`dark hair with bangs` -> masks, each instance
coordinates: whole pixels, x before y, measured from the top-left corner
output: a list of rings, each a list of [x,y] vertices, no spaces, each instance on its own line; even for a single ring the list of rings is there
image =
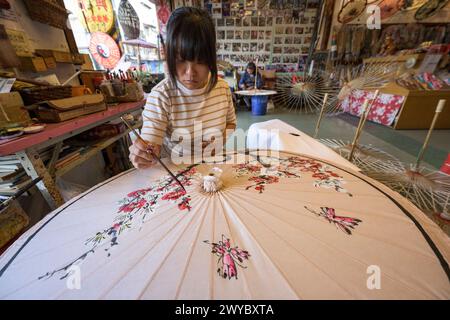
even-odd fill
[[[213,22],[206,10],[193,7],[181,7],[172,12],[167,25],[167,35],[165,52],[169,75],[175,86],[177,86],[176,77],[176,66],[177,54],[184,60],[200,62],[208,65],[211,74],[207,88],[208,92],[212,90],[217,83],[218,74],[216,56],[216,36]]]

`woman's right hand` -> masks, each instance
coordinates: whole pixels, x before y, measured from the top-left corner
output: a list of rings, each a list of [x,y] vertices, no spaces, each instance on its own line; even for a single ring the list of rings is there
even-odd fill
[[[129,158],[135,168],[142,169],[148,168],[156,164],[157,162],[153,155],[160,157],[161,150],[161,146],[156,144],[144,143],[141,139],[136,139],[134,143],[129,148],[130,153]],[[149,150],[153,151],[153,154],[149,151]]]

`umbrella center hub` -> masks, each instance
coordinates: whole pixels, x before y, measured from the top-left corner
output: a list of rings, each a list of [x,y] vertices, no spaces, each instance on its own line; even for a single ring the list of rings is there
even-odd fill
[[[219,191],[222,188],[223,184],[220,178],[222,172],[223,171],[218,168],[213,168],[212,172],[208,173],[207,175],[203,176],[202,183],[202,187],[205,192],[212,193]]]

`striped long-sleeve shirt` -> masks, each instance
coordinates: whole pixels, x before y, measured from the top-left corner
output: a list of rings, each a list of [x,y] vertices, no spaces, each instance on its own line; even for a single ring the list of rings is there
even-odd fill
[[[215,87],[208,93],[205,88],[196,90],[190,90],[186,88],[179,82],[177,84],[177,89],[169,79],[165,79],[152,89],[147,99],[147,103],[143,112],[143,120],[142,137],[147,141],[151,143],[162,145],[164,150],[169,154],[173,152],[188,154],[194,150],[194,138],[199,136],[205,141],[210,139],[205,136],[205,132],[211,131],[211,129],[218,129],[223,133],[225,138],[225,129],[227,125],[236,124],[236,119],[233,102],[228,84],[223,80],[219,78]],[[188,142],[180,143],[179,135],[183,136],[182,140],[189,138],[191,142],[189,150],[187,148]],[[194,128],[196,133],[194,136]],[[189,133],[189,137],[185,136]]]

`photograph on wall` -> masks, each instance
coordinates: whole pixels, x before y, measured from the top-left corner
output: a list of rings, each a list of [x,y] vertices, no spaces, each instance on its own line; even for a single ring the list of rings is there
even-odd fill
[[[264,43],[258,43],[258,52],[260,52],[264,51]]]
[[[240,52],[241,50],[241,44],[239,43],[233,43],[233,50],[231,51],[236,52]]]
[[[309,50],[309,47],[307,46],[302,46],[301,49],[301,53],[304,54],[308,54]]]
[[[272,26],[273,24],[273,17],[268,17],[266,20],[266,25],[268,26]]]
[[[258,32],[258,39],[260,40],[264,40],[265,36],[265,31],[262,30]]]
[[[292,22],[292,17],[285,17],[284,22],[286,24],[292,24],[293,20]]]
[[[272,31],[270,30],[266,30],[266,40],[269,39],[270,40],[272,36]]]
[[[254,40],[258,39],[258,31],[254,30],[252,31],[251,32],[251,39]]]
[[[307,44],[311,44],[312,40],[312,37],[308,36],[304,38],[304,43]]]
[[[308,0],[307,3],[307,9],[317,9],[319,6],[319,0]]]
[[[253,42],[250,44],[250,51],[252,52],[256,52],[257,50],[257,43]]]
[[[224,51],[228,52],[231,51],[232,48],[230,43],[224,43]]]
[[[293,27],[286,27],[285,32],[285,34],[293,34]]]
[[[283,38],[281,37],[275,37],[274,40],[274,44],[283,44]]]
[[[250,40],[251,34],[250,30],[244,30],[243,35],[243,40]]]
[[[231,8],[230,3],[229,1],[226,1],[222,2],[222,14],[224,17],[228,17],[232,14],[230,12]]]
[[[266,18],[264,17],[259,17],[259,26],[262,27],[266,26]]]
[[[228,61],[229,61],[229,55],[223,55],[223,60]]]
[[[278,46],[274,46],[273,49],[273,53],[276,54],[281,54],[282,52],[282,47]]]
[[[227,30],[226,35],[226,39],[229,40],[234,40],[234,31],[232,30]]]
[[[242,51],[244,52],[248,52],[250,50],[250,46],[249,43],[242,43]]]
[[[251,20],[251,26],[253,27],[257,27],[258,25],[258,18],[256,17],[252,17]]]
[[[251,18],[249,17],[245,17],[241,20],[244,22],[242,22],[244,27],[247,27],[251,25]]]
[[[266,43],[265,46],[265,51],[270,52],[271,48],[271,44],[270,43]]]
[[[295,34],[303,34],[304,32],[304,28],[302,27],[295,27]]]
[[[222,31],[218,31],[217,34],[217,39],[222,40],[226,39],[225,38],[225,31],[221,30]]]
[[[235,30],[235,40],[242,40],[242,32],[241,30],[237,30],[236,32]]]
[[[272,63],[280,63],[280,57],[278,56],[274,56],[272,59]]]
[[[225,18],[225,23],[227,27],[234,26],[234,19],[232,18],[227,18],[226,20]]]
[[[285,44],[293,44],[293,37],[285,37]]]
[[[242,19],[241,18],[237,18],[236,20],[235,18],[235,26],[237,27],[241,27],[242,25]]]
[[[213,8],[212,11],[213,9],[212,16],[214,18],[221,18],[222,16],[222,11],[221,7],[219,8]]]
[[[283,18],[281,17],[276,17],[276,24],[279,25],[283,24]]]
[[[220,27],[224,26],[224,19],[216,19],[217,23],[217,26]]]
[[[308,24],[309,22],[309,18],[307,17],[301,17],[300,22],[300,24]]]
[[[301,44],[302,42],[302,38],[300,37],[294,37],[293,43],[296,44]]]
[[[248,9],[254,9],[255,7],[255,0],[245,0],[245,8]]]
[[[277,34],[284,34],[285,28],[283,27],[276,27],[275,32]]]

